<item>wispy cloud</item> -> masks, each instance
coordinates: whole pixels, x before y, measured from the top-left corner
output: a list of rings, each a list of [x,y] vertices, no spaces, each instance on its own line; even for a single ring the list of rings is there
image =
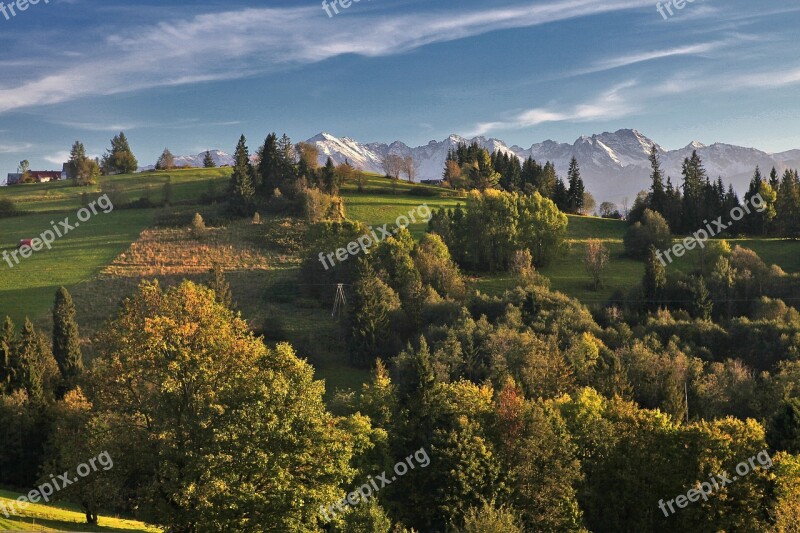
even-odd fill
[[[356,13],[331,21],[319,7],[246,9],[198,15],[188,21],[162,22],[153,26],[125,30],[96,45],[86,45],[89,49],[70,52],[63,60],[75,64],[54,68],[37,76],[28,76],[25,82],[0,88],[0,112],[68,101],[91,95],[109,95],[151,88],[242,78],[296,65],[313,63],[347,54],[375,57],[404,53],[429,44],[463,39],[503,29],[530,27],[574,18],[652,6],[652,0],[553,0],[548,3],[466,10],[461,8],[423,13],[387,14],[374,10]]]
[[[18,153],[22,153],[33,148],[34,145],[29,143],[20,143],[8,144],[0,143],[0,153],[5,153],[9,154]]]
[[[507,119],[478,124],[468,136],[482,135],[499,130],[519,129],[531,127],[550,122],[585,122],[604,119],[613,119],[628,116],[638,111],[638,106],[623,94],[625,90],[632,88],[637,85],[636,81],[631,80],[612,87],[597,97],[587,102],[570,105],[555,105],[548,107],[540,107],[529,109]]]
[[[705,54],[723,47],[732,41],[727,40],[718,41],[686,45],[667,49],[638,52],[600,61],[585,69],[577,71],[573,74],[586,74],[600,72],[670,57],[696,55]]]

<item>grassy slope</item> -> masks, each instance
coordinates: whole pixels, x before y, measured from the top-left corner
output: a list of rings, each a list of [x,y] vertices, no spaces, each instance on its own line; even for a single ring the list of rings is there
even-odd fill
[[[51,250],[41,250],[12,268],[4,261],[0,262],[0,316],[9,315],[18,322],[26,316],[33,318],[43,316],[50,307],[54,293],[60,285],[70,287],[95,275],[136,239],[140,232],[151,224],[156,210],[118,210],[108,214],[98,214],[57,241]],[[69,216],[72,222],[76,222],[76,212],[81,206],[81,194],[117,188],[125,199],[137,199],[145,195],[148,188],[153,201],[161,201],[164,184],[169,179],[172,185],[174,202],[194,200],[209,189],[209,182],[214,182],[221,191],[229,169],[194,169],[149,174],[102,177],[95,187],[74,187],[71,183],[63,182],[5,187],[0,189],[0,198],[9,198],[22,210],[28,213],[24,216],[0,219],[0,250],[12,251],[20,239],[33,238],[51,227],[50,221],[59,221]]]
[[[86,524],[84,514],[75,506],[60,503],[44,505],[40,504],[31,504],[17,515],[6,518],[4,514],[0,511],[0,531],[34,531],[39,532],[64,531],[133,533],[138,532],[156,532],[160,529],[148,527],[140,522],[118,518],[100,517],[98,526],[90,526]],[[10,491],[0,490],[0,503],[7,505],[21,495]]]

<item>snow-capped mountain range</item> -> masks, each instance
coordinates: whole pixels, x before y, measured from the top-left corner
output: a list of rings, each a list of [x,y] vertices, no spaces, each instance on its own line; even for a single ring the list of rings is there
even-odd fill
[[[649,188],[650,165],[648,157],[653,141],[635,129],[622,129],[617,131],[581,137],[571,144],[549,140],[534,144],[529,148],[510,146],[498,139],[481,137],[465,138],[454,134],[441,141],[432,140],[424,146],[410,147],[399,140],[392,143],[362,143],[347,137],[337,137],[328,133],[321,133],[307,140],[319,149],[321,165],[330,157],[337,164],[348,161],[355,167],[370,172],[383,173],[382,160],[387,154],[411,155],[417,166],[417,180],[440,179],[448,152],[460,143],[476,142],[491,152],[496,150],[514,155],[522,159],[532,157],[539,162],[552,161],[559,175],[565,176],[571,157],[577,158],[586,187],[595,197],[598,203],[606,200],[620,203],[626,196],[631,204],[639,191]],[[656,143],[665,175],[670,176],[674,185],[681,184],[681,167],[683,160],[696,150],[703,161],[709,176],[714,180],[720,175],[726,183],[732,183],[740,196],[745,190],[757,164],[766,176],[774,165],[781,174],[786,168],[800,168],[800,149],[771,154],[757,149],[717,143],[708,146],[694,140],[682,149],[666,150]],[[204,152],[194,156],[175,156],[176,165],[202,166]],[[232,155],[214,149],[211,153],[217,165],[231,165],[233,160]]]

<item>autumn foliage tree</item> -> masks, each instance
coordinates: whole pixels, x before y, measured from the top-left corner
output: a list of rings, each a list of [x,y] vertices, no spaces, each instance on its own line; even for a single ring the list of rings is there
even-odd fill
[[[103,425],[102,438],[116,451],[114,474],[121,476],[118,488],[128,490],[140,517],[176,532],[217,531],[314,531],[320,506],[341,498],[337,486],[349,480],[352,442],[323,404],[323,384],[314,380],[312,367],[295,356],[291,346],[283,344],[270,350],[248,330],[247,323],[217,301],[212,290],[187,282],[163,291],[157,283],[143,283],[133,297],[125,301],[119,314],[100,335],[98,363],[92,381],[93,420]]]

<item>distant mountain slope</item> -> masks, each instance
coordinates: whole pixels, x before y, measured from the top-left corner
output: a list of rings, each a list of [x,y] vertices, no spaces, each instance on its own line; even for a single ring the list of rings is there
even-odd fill
[[[387,154],[412,155],[418,167],[417,180],[441,178],[443,167],[449,150],[461,143],[476,142],[491,152],[497,150],[515,155],[522,159],[532,157],[541,163],[552,161],[560,175],[565,176],[571,157],[577,158],[588,190],[594,195],[598,203],[607,200],[619,203],[626,197],[632,202],[638,192],[649,187],[649,150],[655,142],[635,129],[622,129],[617,131],[581,137],[571,144],[549,140],[534,144],[529,148],[508,145],[500,139],[480,137],[469,139],[454,134],[441,141],[432,140],[424,146],[410,147],[399,140],[392,143],[362,143],[347,137],[337,137],[329,133],[321,133],[307,140],[318,147],[320,154],[320,165],[329,157],[337,164],[348,161],[356,167],[369,172],[383,173],[382,160]],[[707,145],[694,141],[683,148],[669,151],[657,144],[665,174],[672,177],[673,185],[681,184],[681,168],[683,160],[697,150],[711,178],[721,176],[726,183],[731,182],[740,195],[745,191],[756,165],[760,166],[765,176],[774,165],[780,173],[787,168],[800,168],[800,149],[774,154],[755,149],[719,143]],[[204,152],[195,156],[176,156],[176,165],[202,166]],[[211,152],[218,165],[232,164],[232,156],[217,149]]]
[[[381,159],[389,153],[413,156],[419,168],[417,179],[440,179],[448,151],[462,142],[476,142],[486,149],[512,153],[523,159],[531,156],[539,162],[552,161],[560,175],[565,175],[572,156],[578,160],[588,190],[592,192],[598,202],[608,200],[619,202],[627,196],[631,203],[638,192],[649,187],[649,151],[654,141],[635,129],[622,129],[617,131],[581,137],[572,144],[560,143],[550,140],[534,144],[526,149],[515,145],[510,147],[501,140],[482,137],[467,139],[454,134],[442,141],[431,141],[426,145],[412,148],[399,141],[389,144],[377,143],[363,144],[348,138],[338,138],[328,133],[322,133],[308,140],[319,148],[321,164],[329,155],[336,164],[346,161],[363,170],[382,173]],[[726,183],[731,182],[740,194],[745,190],[757,164],[766,176],[773,165],[781,172],[787,168],[800,168],[800,150],[771,154],[756,149],[718,143],[707,146],[695,140],[684,148],[668,151],[655,143],[660,153],[665,174],[672,177],[673,184],[680,185],[682,161],[697,149],[711,179],[721,176]]]

